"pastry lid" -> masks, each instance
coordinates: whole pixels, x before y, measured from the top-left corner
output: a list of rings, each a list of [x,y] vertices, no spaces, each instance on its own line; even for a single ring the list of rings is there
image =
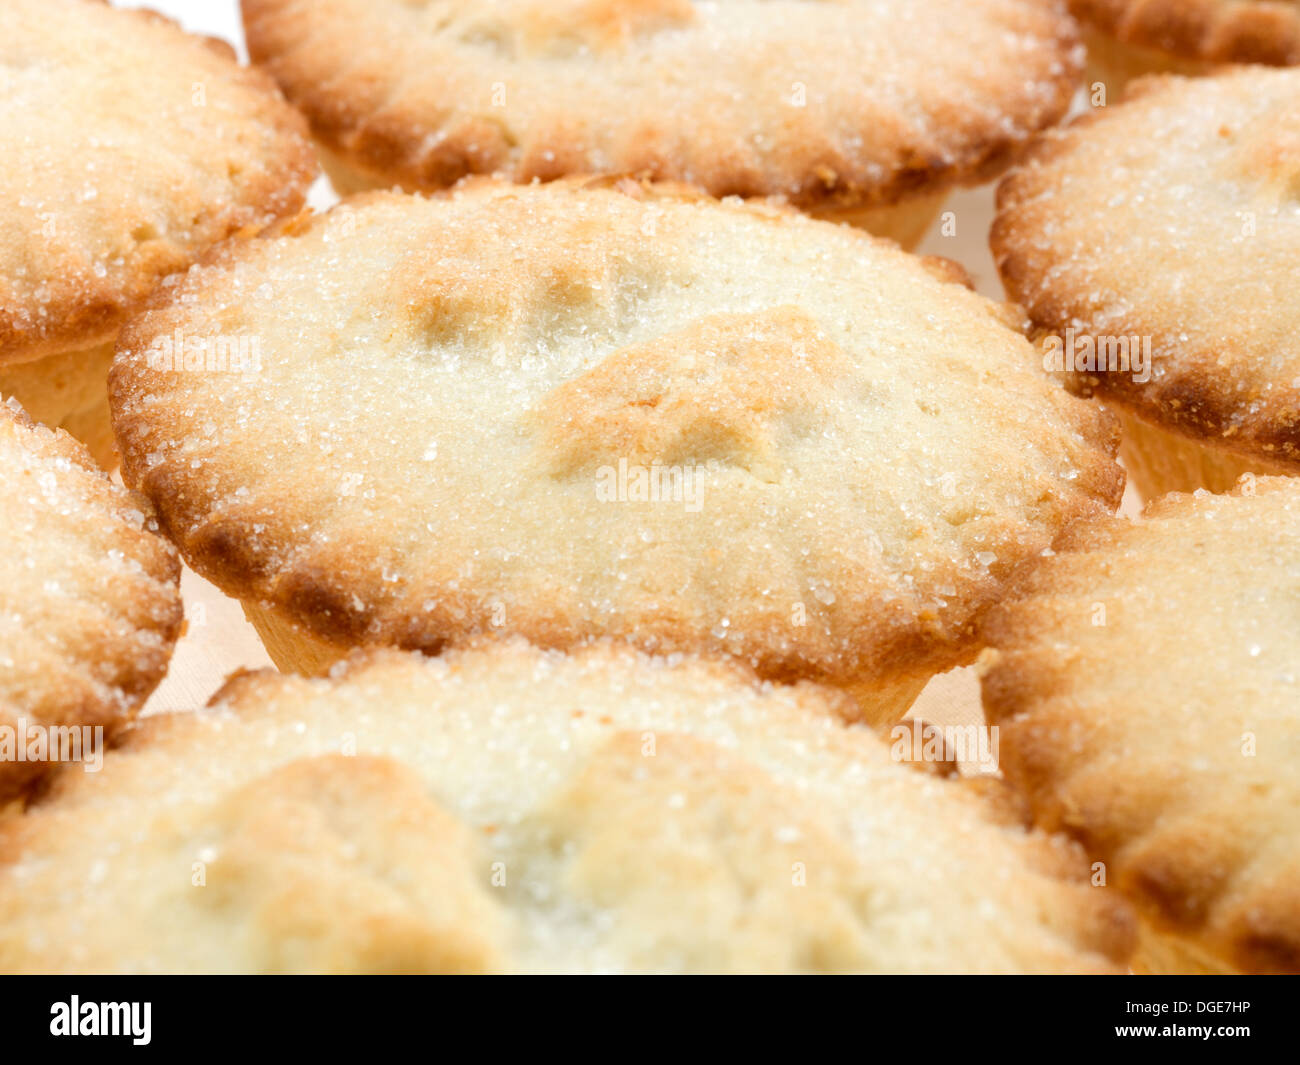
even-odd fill
[[[1297,298],[1300,237],[1300,72],[1255,67],[1199,79],[1156,77],[1138,81],[1124,102],[1093,113],[1066,129],[1046,134],[1025,163],[1001,184],[991,242],[1009,297],[1024,306],[1036,327],[1051,336],[1052,371],[1076,390],[1122,406],[1165,429],[1300,473],[1300,302]]]
[[[107,342],[163,276],[191,265],[209,246],[245,228],[255,228],[300,209],[317,167],[304,124],[262,72],[238,65],[232,49],[223,42],[192,36],[154,12],[117,10],[91,0],[9,0],[0,7],[0,153],[5,161],[0,173],[0,365]]]
[[[804,208],[893,203],[923,191],[986,180],[1005,168],[1033,132],[1057,121],[1069,105],[1083,61],[1075,26],[1057,0],[851,0],[839,3],[693,3],[686,0],[526,0],[417,3],[365,0],[243,0],[245,30],[252,58],[273,75],[328,148],[373,179],[417,190],[447,187],[466,175],[497,173],[521,182],[584,173],[615,173],[692,183],[715,195],[782,196]]]
[[[12,400],[0,404],[0,575],[0,806],[58,761],[77,759],[76,772],[96,762],[95,745],[111,738],[134,714],[163,676],[181,626],[182,608],[178,588],[180,565],[174,548],[157,535],[148,503],[117,486],[94,463],[84,448],[64,432],[38,426]]]
[[[1250,477],[1230,495],[1170,495],[1151,505],[1139,523],[1116,520],[1083,523],[1067,534],[1063,551],[1030,574],[1007,602],[990,613],[985,629],[995,652],[983,668],[984,704],[989,721],[1000,726],[1004,775],[1025,794],[1041,826],[1077,834],[1094,860],[1105,863],[1107,885],[1130,894],[1160,929],[1190,938],[1213,956],[1248,972],[1300,972],[1300,783],[1295,772],[1300,747],[1300,480]]]
[[[958,665],[972,654],[972,624],[1017,563],[1040,553],[1072,519],[1114,510],[1123,486],[1112,419],[1046,380],[1032,348],[999,307],[952,280],[952,264],[918,259],[856,231],[773,208],[712,200],[687,191],[605,181],[522,186],[485,180],[433,199],[371,192],[267,239],[234,242],[165,293],[124,331],[109,383],[125,478],[157,503],[162,522],[193,566],[232,595],[261,603],[338,646],[381,642],[430,651],[477,632],[518,633],[544,645],[565,647],[592,635],[622,636],[651,651],[727,651],[771,676],[890,683]]]

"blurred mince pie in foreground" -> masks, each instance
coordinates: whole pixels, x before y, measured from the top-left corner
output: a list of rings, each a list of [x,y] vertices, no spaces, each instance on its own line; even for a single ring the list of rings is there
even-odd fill
[[[203,711],[146,718],[95,774],[63,773],[24,816],[0,817],[0,969],[12,972],[1119,972],[1133,946],[1134,919],[1118,892],[1093,887],[1077,844],[1025,828],[1003,785],[944,779],[899,764],[872,731],[842,723],[845,698],[812,685],[761,686],[749,671],[730,662],[649,657],[604,643],[565,655],[506,640],[430,659],[391,651],[370,652],[322,680],[263,673],[238,676]]]

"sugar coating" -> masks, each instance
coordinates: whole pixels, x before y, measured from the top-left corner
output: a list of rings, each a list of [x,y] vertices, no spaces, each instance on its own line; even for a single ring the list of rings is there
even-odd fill
[[[1125,102],[1097,111],[1089,120],[1047,135],[1024,168],[1006,179],[991,242],[1009,293],[1043,329],[1109,337],[1150,338],[1153,358],[1149,382],[1125,373],[1080,374],[1073,384],[1119,403],[1162,428],[1300,470],[1300,340],[1296,250],[1300,243],[1300,71],[1245,68],[1207,79],[1151,78],[1138,84]]]
[[[1149,507],[1143,521],[1081,526],[1070,536],[1066,551],[1045,562],[1011,603],[992,612],[986,630],[998,654],[985,666],[984,708],[1001,727],[1006,776],[1028,795],[1041,826],[1072,830],[1107,868],[1110,884],[1132,895],[1162,929],[1190,937],[1231,966],[1254,972],[1300,972],[1300,785],[1294,769],[1300,760],[1300,481],[1290,478],[1249,478],[1231,495],[1170,495]]]
[[[281,238],[244,244],[170,288],[170,303],[137,320],[123,337],[111,381],[126,480],[155,500],[168,530],[194,566],[237,596],[262,602],[335,643],[385,642],[429,650],[473,632],[520,633],[544,645],[566,646],[592,635],[622,635],[649,650],[723,650],[751,661],[766,675],[892,680],[953,665],[970,654],[969,627],[1016,563],[1045,549],[1072,518],[1114,509],[1121,484],[1109,419],[1043,378],[1032,350],[999,308],[882,241],[794,214],[667,191],[574,182],[525,187],[484,181],[437,200],[369,193]],[[159,369],[158,343],[179,336],[253,336],[261,342],[260,372]],[[614,485],[621,467],[690,471],[697,498],[640,499]]]
[[[248,0],[242,5],[251,56],[275,77],[327,146],[368,175],[413,189],[446,187],[467,174],[500,173],[521,181],[582,173],[628,173],[691,182],[717,195],[785,195],[802,205],[889,203],[961,181],[980,181],[1003,169],[1033,133],[1065,113],[1083,58],[1073,24],[1057,0],[853,0],[831,3],[791,0],[437,0],[419,3],[364,0]]]
[[[812,686],[764,687],[738,668],[689,658],[653,659],[606,644],[569,656],[506,640],[433,660],[390,651],[376,653],[318,681],[264,673],[234,680],[206,712],[145,719],[97,775],[68,773],[24,816],[0,820],[0,965],[7,971],[900,971],[1112,971],[1132,946],[1132,921],[1113,895],[1089,887],[1079,851],[1008,820],[996,796],[897,764],[872,732],[839,721],[836,698]]]
[[[190,265],[208,246],[245,227],[258,227],[301,206],[315,167],[302,120],[287,106],[264,75],[238,66],[228,45],[187,35],[161,16],[75,0],[13,0],[0,7],[0,181],[0,365],[109,341],[125,313],[139,304],[163,275]]]
[[[128,721],[162,676],[180,627],[179,566],[174,550],[152,531],[146,503],[113,484],[69,436],[37,426],[12,401],[0,405],[0,558],[0,728],[26,745],[28,733],[18,727],[101,726],[108,737]],[[12,742],[0,764],[0,801],[7,800],[47,766],[18,759]]]

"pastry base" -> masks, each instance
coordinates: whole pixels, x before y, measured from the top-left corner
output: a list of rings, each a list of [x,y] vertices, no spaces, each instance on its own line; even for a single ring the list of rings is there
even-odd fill
[[[115,346],[110,342],[91,348],[66,352],[23,363],[0,367],[0,397],[17,399],[33,419],[48,426],[62,428],[85,444],[98,464],[106,470],[114,470],[119,463],[112,427],[108,401],[107,378]]]
[[[948,189],[939,192],[926,194],[894,205],[863,207],[838,207],[809,211],[813,217],[826,221],[849,224],[878,236],[891,239],[910,252],[918,246],[941,213],[949,195]]]
[[[314,144],[321,167],[336,192],[342,197],[369,190],[386,189],[399,186],[397,181],[386,182],[354,167],[316,139]]]
[[[350,649],[332,644],[304,632],[295,625],[255,602],[240,601],[246,618],[257,632],[270,659],[281,672],[317,676],[325,674],[333,664],[346,656]]]
[[[1145,502],[1175,491],[1189,493],[1203,488],[1217,494],[1232,490],[1243,474],[1284,475],[1293,472],[1262,460],[1243,457],[1161,429],[1125,411],[1116,409],[1122,428],[1120,456],[1131,481]]]
[[[240,601],[245,616],[257,632],[271,660],[281,672],[313,676],[324,675],[332,665],[347,655],[349,649],[337,646],[305,633],[292,623],[256,602]],[[872,684],[840,686],[858,704],[855,720],[880,730],[886,729],[904,717],[931,678],[926,676],[901,681],[891,686]]]
[[[911,199],[895,205],[863,207],[835,207],[808,212],[820,220],[849,224],[868,231],[875,235],[892,239],[911,252],[918,245],[940,214],[949,194],[947,189]],[[364,191],[392,187],[396,182],[385,182],[355,168],[328,149],[316,143],[323,170],[341,197]]]
[[[1219,959],[1191,940],[1183,936],[1157,931],[1144,922],[1140,926],[1137,946],[1130,965],[1136,975],[1225,975],[1236,974],[1237,970]]]
[[[1160,51],[1123,43],[1084,26],[1082,36],[1087,49],[1087,61],[1085,69],[1085,90],[1091,98],[1094,87],[1099,81],[1106,86],[1105,104],[1118,103],[1129,83],[1136,78],[1152,73],[1169,73],[1190,76],[1204,75],[1212,71],[1216,65],[1204,61],[1176,57]]]

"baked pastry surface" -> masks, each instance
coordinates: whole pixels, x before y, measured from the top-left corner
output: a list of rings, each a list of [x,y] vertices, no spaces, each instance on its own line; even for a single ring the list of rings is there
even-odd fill
[[[1085,24],[1125,44],[1160,51],[1181,58],[1221,63],[1255,63],[1277,65],[1300,65],[1300,5],[1293,0],[1070,0],[1071,11]]]
[[[990,721],[1001,726],[1002,766],[1009,781],[1024,791],[1042,828],[1076,833],[1092,857],[1106,862],[1109,883],[1130,894],[1160,931],[1178,934],[1227,966],[1255,972],[1300,972],[1300,676],[1300,482],[1292,478],[1249,479],[1231,495],[1171,495],[1149,507],[1142,522],[1086,522],[1068,535],[1064,550],[1029,577],[1010,602],[990,612],[985,631],[996,650],[983,667],[984,706]]]
[[[602,181],[523,186],[483,180],[431,199],[372,192],[293,226],[287,236],[235,243],[189,275],[124,332],[110,382],[126,480],[157,503],[164,526],[193,566],[237,598],[267,606],[332,644],[387,643],[432,651],[473,633],[519,633],[544,646],[568,646],[592,635],[622,636],[649,650],[727,651],[769,676],[888,682],[953,666],[972,655],[972,625],[1016,563],[1045,549],[1070,520],[1115,509],[1122,488],[1110,418],[1044,379],[1033,350],[998,307],[954,281],[953,264],[919,260],[851,229],[812,221],[792,210],[714,201],[687,191]],[[216,373],[160,368],[150,352],[176,332],[260,337],[260,372]]]
[[[1210,78],[1151,77],[1136,84],[1125,101],[1044,136],[1022,167],[1003,181],[992,236],[994,254],[1011,298],[1025,307],[1037,328],[1059,336],[1072,329],[1082,336],[1151,339],[1151,379],[1124,372],[1066,374],[1071,388],[1098,395],[1158,427],[1240,456],[1300,473],[1300,303],[1296,284],[1300,223],[1300,71],[1242,68]]]
[[[173,547],[153,532],[147,504],[111,482],[71,437],[35,424],[14,403],[0,403],[0,613],[0,806],[49,768],[49,753],[56,745],[48,730],[60,727],[101,727],[106,740],[128,721],[162,677],[181,625],[182,610],[178,587],[180,565]]]
[[[1004,169],[1030,135],[1065,114],[1083,61],[1074,25],[1057,0],[849,0],[840,4],[744,0],[707,5],[681,0],[461,0],[421,3],[363,0],[243,0],[245,30],[252,58],[272,73],[330,151],[363,173],[413,189],[443,188],[470,174],[499,173],[523,182],[581,173],[621,173],[694,183],[716,195],[781,195],[802,207],[893,203],[925,190],[985,180]]]
[[[766,971],[1116,971],[1133,944],[1132,916],[1116,892],[1091,887],[1074,843],[1023,829],[1003,794],[899,765],[875,734],[839,721],[840,698],[816,686],[763,687],[741,666],[686,658],[652,659],[610,644],[592,645],[568,657],[511,640],[429,660],[388,650],[354,660],[329,679],[308,680],[265,672],[233,679],[207,710],[141,720],[97,775],[66,773],[23,815],[0,819],[0,967],[7,971]]]
[[[91,0],[7,0],[0,8],[0,221],[0,366],[89,347],[111,340],[122,320],[165,275],[187,266],[216,241],[300,209],[316,168],[304,121],[285,103],[265,73],[238,65],[228,44],[190,35],[153,12],[116,10]]]

